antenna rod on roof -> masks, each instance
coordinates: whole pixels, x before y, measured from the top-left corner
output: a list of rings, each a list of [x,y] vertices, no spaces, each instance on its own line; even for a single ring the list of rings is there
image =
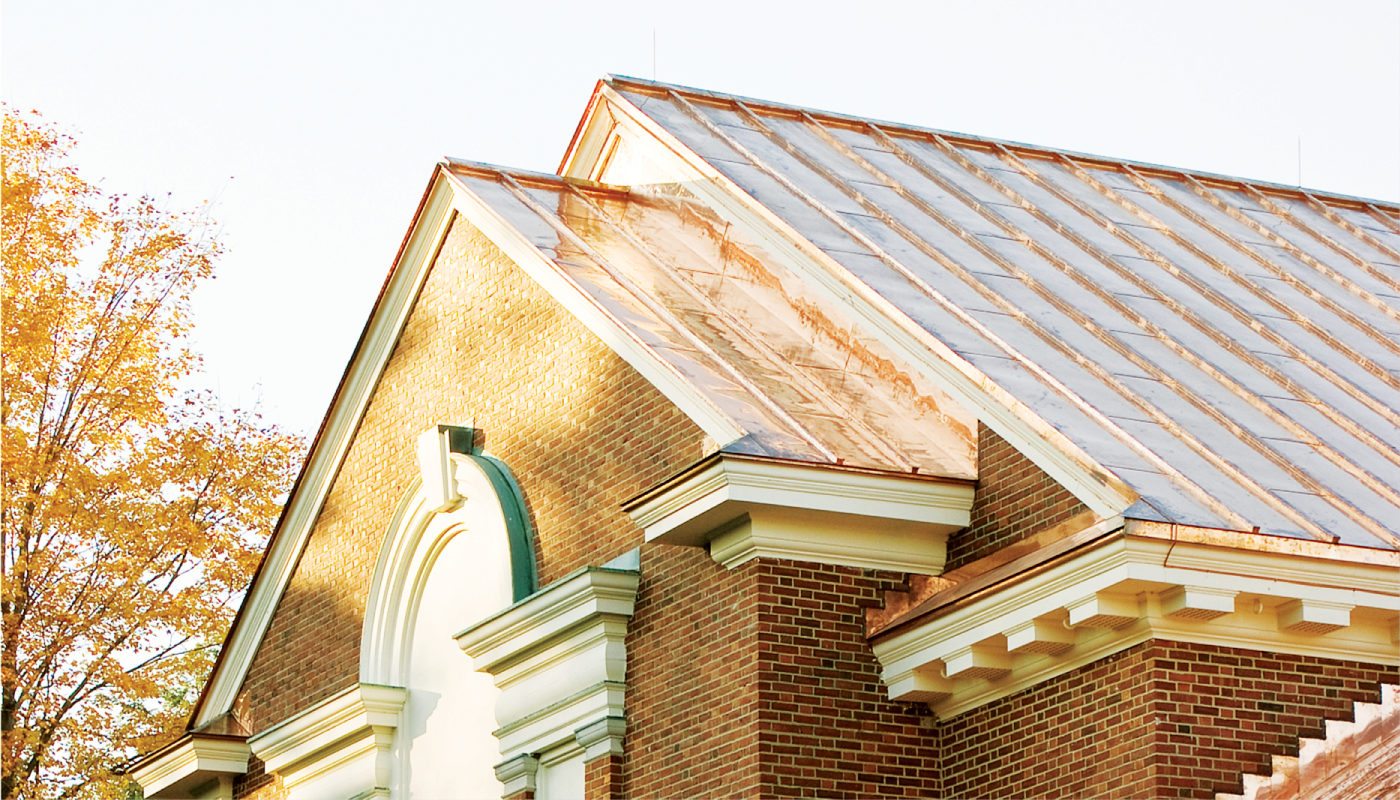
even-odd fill
[[[1301,134],[1297,138],[1297,185],[1301,188],[1303,184],[1302,177],[1302,157]]]
[[[653,26],[652,35],[652,79],[654,82],[657,78],[656,61],[657,40],[656,35],[656,28]]]

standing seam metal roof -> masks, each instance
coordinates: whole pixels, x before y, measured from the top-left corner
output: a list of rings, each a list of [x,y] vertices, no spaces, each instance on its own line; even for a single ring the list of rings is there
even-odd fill
[[[1037,413],[1132,487],[1164,520],[1390,547],[1400,546],[1400,343],[1400,210],[1388,204],[859,119],[632,79],[611,78],[609,87],[841,266]]]
[[[745,232],[730,226],[678,186],[640,192],[455,160],[445,166],[448,179],[507,224],[489,231],[500,247],[519,253],[504,236],[530,248],[578,293],[746,432],[738,441],[718,443],[728,452],[822,463],[838,463],[967,479],[975,477],[975,421],[948,398],[871,343],[852,340],[850,321],[810,300],[799,278],[785,269]]]

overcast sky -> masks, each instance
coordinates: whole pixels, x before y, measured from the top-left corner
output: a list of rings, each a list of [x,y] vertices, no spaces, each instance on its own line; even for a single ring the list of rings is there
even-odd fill
[[[185,207],[211,201],[227,248],[216,282],[197,298],[197,346],[206,354],[205,382],[232,404],[258,402],[272,419],[310,434],[320,420],[436,160],[447,155],[553,172],[598,77],[613,72],[946,129],[1293,184],[1300,179],[1309,187],[1388,200],[1400,199],[1400,0],[1304,2],[801,2],[351,2],[77,2],[9,0],[3,6],[2,94],[17,107],[34,108],[80,137],[80,167],[111,190],[166,194]]]

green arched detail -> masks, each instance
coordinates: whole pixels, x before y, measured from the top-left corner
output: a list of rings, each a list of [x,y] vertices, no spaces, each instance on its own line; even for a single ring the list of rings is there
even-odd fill
[[[498,459],[480,454],[470,454],[470,458],[478,465],[491,483],[500,504],[506,525],[510,555],[513,601],[518,602],[533,594],[538,586],[533,545],[533,533],[524,499],[517,482],[507,466]]]

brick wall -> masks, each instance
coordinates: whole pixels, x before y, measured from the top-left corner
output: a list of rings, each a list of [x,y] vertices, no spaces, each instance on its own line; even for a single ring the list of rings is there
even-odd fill
[[[542,585],[586,563],[602,563],[640,544],[640,534],[618,509],[620,502],[703,456],[701,431],[472,228],[459,222],[451,231],[390,361],[244,685],[236,711],[249,732],[256,733],[357,680],[362,618],[372,572],[391,513],[417,472],[414,451],[415,435],[435,422],[473,422],[484,434],[487,451],[505,460],[520,480],[536,531],[538,568]]]
[[[1352,700],[1376,701],[1380,681],[1395,681],[1396,669],[1349,662],[1153,640],[939,724],[938,737],[944,797],[1044,797],[1089,796],[1189,798],[1240,790],[1241,773],[1268,771],[1271,755],[1296,755],[1297,737],[1322,735],[1324,718],[1350,719]]]
[[[759,743],[762,797],[931,797],[937,792],[937,763],[933,719],[925,705],[892,702],[880,677],[880,667],[864,635],[864,609],[878,604],[883,592],[901,587],[903,574],[791,561],[759,559],[740,568],[755,573],[761,591],[758,606]]]
[[[590,800],[625,800],[624,763],[621,756],[610,754],[593,759],[585,764],[585,796]]]
[[[949,571],[988,555],[1004,547],[1089,510],[1085,505],[1007,442],[979,421],[978,426],[978,484],[969,526],[951,536],[948,543],[948,557],[945,570]]]
[[[1262,653],[1203,645],[1159,641],[1153,649],[1155,679],[1153,709],[1158,719],[1155,760],[1160,795],[1175,798],[1211,796],[1216,792],[1240,791],[1242,772],[1270,773],[1272,754],[1297,755],[1298,737],[1322,738],[1325,734],[1324,719],[1352,719],[1354,701],[1379,702],[1379,683],[1400,681],[1400,669],[1304,656]]]
[[[864,610],[903,582],[900,574],[760,558],[728,571],[698,548],[649,545],[643,549],[643,580],[628,636],[628,729],[625,752],[625,785],[627,797],[929,797],[937,790],[933,719],[925,706],[890,702],[864,633]]]
[[[754,796],[758,791],[757,684],[757,624],[758,584],[754,570],[727,571],[700,548],[652,544],[642,548],[642,575],[635,612],[628,629],[627,730],[624,749],[626,794],[634,798],[715,797]]]
[[[1153,678],[1149,646],[1140,645],[941,723],[937,733],[942,772],[942,795],[949,797],[1143,797],[1151,795],[1153,734],[1151,692]]]

